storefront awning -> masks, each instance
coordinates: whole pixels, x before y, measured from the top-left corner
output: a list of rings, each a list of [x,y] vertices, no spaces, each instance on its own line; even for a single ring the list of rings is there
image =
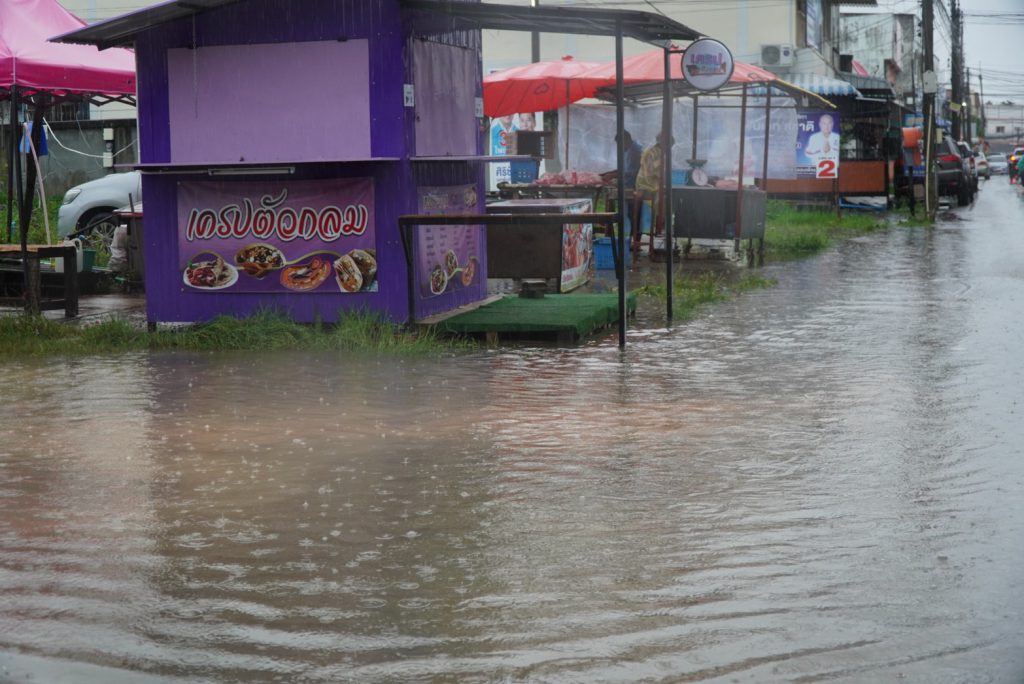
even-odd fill
[[[846,81],[813,74],[790,74],[782,77],[788,82],[804,90],[823,96],[846,96],[861,97],[861,93],[852,85]]]

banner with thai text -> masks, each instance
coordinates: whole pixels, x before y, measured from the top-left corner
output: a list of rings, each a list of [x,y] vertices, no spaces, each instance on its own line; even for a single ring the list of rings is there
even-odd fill
[[[178,184],[179,264],[184,289],[195,291],[329,293],[346,293],[378,291],[374,211],[374,191],[372,178],[300,181],[184,181]]]

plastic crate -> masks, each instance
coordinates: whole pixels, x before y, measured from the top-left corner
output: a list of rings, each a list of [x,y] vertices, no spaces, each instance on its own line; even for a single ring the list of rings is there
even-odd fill
[[[601,270],[609,270],[615,268],[615,264],[610,237],[603,237],[594,240],[594,258],[595,268]],[[630,257],[630,242],[627,238],[625,258],[628,264]]]
[[[510,179],[512,183],[521,183],[525,184],[532,183],[538,179],[539,161],[533,160],[527,161],[515,161],[510,163]]]
[[[672,169],[672,186],[686,186],[689,182],[689,170],[683,169]]]

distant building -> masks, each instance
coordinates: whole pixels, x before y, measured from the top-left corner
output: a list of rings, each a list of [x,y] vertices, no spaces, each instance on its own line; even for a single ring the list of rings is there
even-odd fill
[[[855,14],[843,12],[840,22],[840,43],[842,52],[863,66],[869,75],[883,79],[888,82],[900,100],[901,104],[912,107],[920,101],[922,52],[921,41],[916,32],[917,17],[909,14]]]
[[[995,148],[1008,150],[1014,146],[1021,145],[1024,140],[1024,104],[996,104],[989,101],[984,105],[984,111],[986,140]]]
[[[654,2],[657,9],[670,17],[725,43],[738,61],[760,65],[783,76],[794,74],[810,74],[835,79],[840,68],[839,29],[839,3],[832,0],[781,0],[773,3],[680,3]],[[609,39],[602,40],[570,35],[542,34],[541,39],[541,59],[556,59],[569,53],[578,59],[608,62],[614,57],[614,43]],[[530,36],[526,33],[487,31],[484,35],[484,72],[526,63],[531,57]],[[627,55],[650,50],[652,46],[630,43],[624,46]],[[611,8],[638,9],[634,2],[611,3],[600,5]],[[841,4],[868,7],[876,7],[876,0],[860,0]]]

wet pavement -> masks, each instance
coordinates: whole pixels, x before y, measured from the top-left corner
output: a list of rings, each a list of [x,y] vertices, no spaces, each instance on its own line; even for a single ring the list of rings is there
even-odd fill
[[[651,306],[621,353],[613,336],[572,349],[503,348],[429,359],[383,359],[337,354],[157,354],[6,362],[0,430],[0,682],[681,682],[1024,682],[1024,419],[1024,372],[1019,361],[1024,319],[1024,203],[1002,178],[987,182],[975,206],[950,212],[934,229],[900,227],[854,239],[812,258],[762,269],[779,284],[715,306],[690,322],[666,329]]]

